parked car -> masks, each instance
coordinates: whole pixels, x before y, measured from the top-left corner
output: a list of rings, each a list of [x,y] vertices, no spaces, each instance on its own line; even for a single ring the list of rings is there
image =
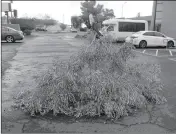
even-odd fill
[[[71,28],[70,31],[72,32],[76,32],[77,34],[77,30],[75,28]]]
[[[19,31],[9,27],[2,26],[1,40],[4,40],[10,43],[15,42],[17,40],[23,40],[24,38],[23,32],[21,31]]]
[[[148,46],[161,46],[172,47],[176,46],[176,40],[173,38],[167,36],[162,33],[155,31],[140,31],[136,33],[135,33],[130,36],[127,37],[125,41],[129,43],[131,43],[135,46],[137,46],[141,48],[144,48]]]
[[[37,28],[34,30],[39,31],[48,31],[46,29],[42,28]]]

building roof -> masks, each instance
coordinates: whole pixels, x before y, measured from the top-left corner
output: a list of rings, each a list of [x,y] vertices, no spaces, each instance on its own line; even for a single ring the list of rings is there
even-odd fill
[[[137,17],[127,18],[117,18],[120,19],[129,19],[138,20],[142,20],[151,21],[152,20],[152,16],[139,16],[141,17]]]
[[[152,20],[152,16],[142,16],[138,17],[128,18],[128,19],[141,20],[151,21]]]
[[[112,18],[114,19],[110,19],[103,21],[103,24],[116,24],[118,22],[140,22],[138,23],[143,22],[141,23],[146,22],[148,21],[144,20],[140,20],[126,19],[120,19]]]

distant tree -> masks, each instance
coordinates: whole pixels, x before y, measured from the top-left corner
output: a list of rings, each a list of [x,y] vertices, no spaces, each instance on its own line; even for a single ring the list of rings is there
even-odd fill
[[[104,9],[103,5],[99,4],[96,5],[96,1],[92,1],[86,0],[86,1],[81,3],[81,7],[82,13],[81,17],[83,21],[86,25],[89,29],[90,28],[89,15],[90,14],[92,14],[96,16],[95,19],[101,24],[104,20],[109,19],[115,17],[113,9]]]
[[[110,19],[115,17],[113,9],[109,9],[105,8],[104,10],[103,8],[103,14],[104,20]]]
[[[33,19],[35,23],[35,25],[42,25],[46,26],[46,28],[49,26],[55,25],[57,22],[57,21],[53,19],[48,15],[46,15],[40,18],[34,17]]]
[[[33,19],[29,18],[13,18],[11,19],[10,20],[11,24],[19,24],[22,31],[28,30],[32,30],[35,29],[35,23]]]
[[[62,23],[60,24],[60,28],[64,31],[66,29],[66,25]]]
[[[77,29],[81,27],[82,22],[82,18],[79,16],[72,16],[71,18],[71,22],[73,26],[73,27]]]
[[[137,13],[137,17],[140,17],[140,13],[141,12]]]
[[[46,27],[54,25],[58,22],[57,21],[53,19],[48,15],[46,14],[42,19],[43,23]]]
[[[53,19],[47,19],[43,20],[44,24],[46,27],[51,26],[56,24],[56,21]]]
[[[95,15],[96,17],[97,15],[97,14],[101,13],[103,8],[103,5],[98,4],[95,8],[96,2],[97,1],[87,1],[89,0],[86,1],[81,3],[81,7],[82,13],[81,17],[83,21],[88,28],[90,28],[89,15],[90,13]]]

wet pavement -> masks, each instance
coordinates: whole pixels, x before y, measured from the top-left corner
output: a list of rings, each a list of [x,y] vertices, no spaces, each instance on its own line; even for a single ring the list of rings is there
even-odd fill
[[[8,43],[4,41],[1,41],[1,48],[2,56],[2,60],[1,64],[2,62],[1,76],[3,77],[5,72],[10,66],[10,64],[8,62],[13,60],[13,58],[16,54],[17,52],[17,48],[18,48],[25,43],[35,38],[36,37],[37,37],[36,35],[32,35],[30,36],[25,36],[24,40],[22,41],[17,41],[14,43]]]
[[[159,63],[161,67],[161,79],[164,85],[163,93],[166,98],[168,102],[168,104],[164,110],[162,111],[163,113],[161,116],[159,125],[160,124],[165,127],[167,128],[176,131],[176,48],[169,49],[163,48],[150,48],[146,49],[135,49],[136,52],[140,54],[148,57],[148,60],[152,60],[158,61],[155,63]],[[148,62],[147,60],[146,62]]]
[[[47,69],[52,64],[54,56],[58,56],[61,59],[68,59],[73,53],[77,52],[80,47],[83,44],[74,38],[73,34],[56,34],[54,35],[50,34],[35,38],[35,39],[24,43],[18,46],[14,55],[13,60],[9,60],[10,67],[5,71],[4,76],[2,83],[2,132],[21,133],[32,133],[30,132],[39,133],[49,133],[53,132],[64,133],[94,133],[98,132],[101,133],[108,133],[112,132],[119,133],[133,133],[137,134],[146,133],[146,134],[153,133],[157,133],[159,134],[168,132],[169,129],[171,133],[176,132],[176,119],[175,121],[176,113],[176,73],[176,61],[170,59],[176,58],[175,53],[175,49],[172,50],[172,57],[169,50],[158,50],[158,48],[154,49],[146,49],[145,51],[140,49],[135,49],[140,52],[138,56],[146,62],[152,61],[161,65],[162,72],[161,73],[161,78],[164,84],[164,94],[167,98],[168,102],[167,108],[165,108],[163,114],[159,114],[160,120],[157,125],[153,125],[149,124],[148,119],[148,115],[142,112],[141,115],[137,115],[137,117],[131,117],[124,119],[123,124],[119,123],[106,123],[97,119],[93,122],[89,121],[76,121],[75,119],[71,119],[67,117],[63,118],[59,117],[31,117],[27,114],[11,106],[14,104],[12,96],[22,90],[34,90],[36,87],[36,83],[34,79],[41,72]],[[150,53],[148,56],[147,52]],[[164,55],[163,57],[160,55]]]

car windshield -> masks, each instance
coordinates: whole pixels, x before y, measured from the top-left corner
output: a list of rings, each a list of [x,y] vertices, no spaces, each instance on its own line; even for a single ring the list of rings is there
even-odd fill
[[[12,29],[14,28],[7,27],[8,29],[14,31],[18,31],[14,29]]]

